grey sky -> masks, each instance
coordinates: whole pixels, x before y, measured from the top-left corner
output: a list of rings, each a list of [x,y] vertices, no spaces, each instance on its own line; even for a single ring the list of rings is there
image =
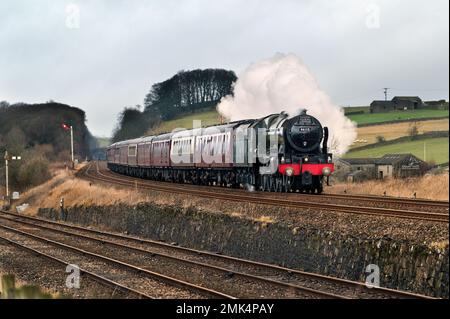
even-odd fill
[[[117,115],[124,106],[141,104],[151,84],[165,79],[182,69],[217,67],[235,70],[238,74],[250,63],[273,56],[276,52],[293,53],[302,58],[334,103],[341,105],[367,105],[372,99],[383,98],[382,87],[393,87],[391,95],[419,95],[426,99],[449,98],[449,0],[402,0],[367,1],[357,0],[307,0],[303,1],[237,0],[122,1],[118,0],[64,1],[36,0],[1,0],[0,5],[0,99],[12,102],[44,102],[51,99],[82,108],[87,112],[88,125],[93,134],[109,136],[115,124]],[[77,26],[76,11],[70,4],[77,5],[80,13],[79,28],[72,28]]]

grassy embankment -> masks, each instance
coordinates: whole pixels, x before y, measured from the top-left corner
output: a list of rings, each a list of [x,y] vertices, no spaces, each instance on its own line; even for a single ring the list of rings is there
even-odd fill
[[[93,205],[135,204],[143,202],[151,202],[162,205],[180,205],[184,207],[203,207],[207,209],[217,210],[217,201],[205,201],[201,198],[194,198],[188,195],[186,196],[160,192],[139,192],[134,189],[119,188],[112,186],[107,187],[103,184],[93,183],[77,178],[70,172],[63,170],[57,170],[51,180],[22,194],[21,198],[16,204],[29,203],[29,207],[25,213],[32,215],[36,214],[39,207],[53,208],[58,209],[60,200],[63,196],[66,206],[82,205],[86,206]],[[449,180],[448,172],[440,175],[401,180],[369,181],[359,184],[337,184],[326,188],[326,192],[341,193],[345,190],[350,194],[365,194],[382,195],[385,190],[389,196],[411,197],[415,191],[418,197],[439,200],[448,200]],[[249,204],[240,206],[236,213],[241,210],[251,209],[258,209]]]
[[[14,204],[19,205],[25,203],[30,205],[26,212],[28,214],[35,215],[40,207],[45,207],[58,209],[61,197],[64,197],[65,206],[82,205],[109,205],[121,203],[133,203],[144,202],[148,200],[147,196],[141,192],[137,192],[133,189],[121,189],[113,187],[106,187],[102,184],[89,183],[88,181],[76,178],[72,172],[61,169],[53,172],[52,179],[23,193],[20,200]],[[78,169],[83,168],[81,164]]]
[[[387,196],[397,197],[412,198],[415,191],[418,198],[421,198],[435,200],[449,200],[449,173],[444,173],[439,175],[427,175],[418,178],[400,179],[374,180],[358,183],[339,183],[325,189],[326,193],[332,193],[343,194],[345,190],[347,194],[352,194],[375,195],[382,196],[385,191]]]

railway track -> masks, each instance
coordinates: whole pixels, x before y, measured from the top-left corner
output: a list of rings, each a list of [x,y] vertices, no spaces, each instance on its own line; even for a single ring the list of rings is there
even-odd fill
[[[139,238],[62,223],[0,211],[0,228],[15,233],[62,247],[76,252],[110,261],[118,255],[128,260],[113,260],[119,266],[134,267],[141,272],[152,272],[146,268],[152,265],[162,272],[172,268],[172,274],[159,275],[164,277],[177,276],[182,278],[173,278],[178,285],[181,280],[184,287],[194,287],[197,292],[206,292],[214,297],[227,298],[237,297],[242,298],[332,298],[342,299],[353,298],[429,298],[424,296],[406,292],[376,287],[369,289],[365,284],[326,276],[309,273],[268,264],[262,263],[171,245],[166,243]],[[84,249],[68,246],[67,241],[75,242]],[[140,261],[145,261],[145,265],[135,266]],[[44,238],[35,232],[47,234]],[[198,280],[202,282],[190,283]]]
[[[424,211],[428,212],[449,213],[449,201],[437,201],[422,199],[399,198],[384,196],[383,197],[371,195],[354,195],[332,194],[323,194],[319,195],[315,194],[291,193],[252,192],[252,195],[267,198],[284,199],[305,202],[314,202],[322,204],[326,203],[345,204],[350,202],[359,207],[366,207],[366,206],[395,209],[414,211]],[[112,172],[106,169],[100,169],[97,162],[97,172],[108,177],[123,179],[129,180],[136,184],[136,180],[144,181],[147,183],[169,185],[169,187],[177,187],[181,190],[185,190],[188,188],[194,188],[203,191],[216,192],[226,192],[230,193],[241,194],[246,191],[238,189],[215,187],[208,189],[204,186],[185,184],[174,184],[167,182],[157,182],[148,180],[144,180]]]
[[[414,210],[418,210],[424,207],[428,209],[434,209],[449,212],[449,201],[440,201],[424,199],[402,198],[396,197],[369,195],[333,194],[329,194],[323,193],[319,195],[315,194],[295,193],[297,194],[285,193],[256,192],[255,194],[262,195],[268,197],[278,197],[281,195],[286,198],[293,198],[294,200],[313,201],[320,201],[321,203],[325,200],[331,200],[356,201],[367,204],[379,203],[392,205],[407,206]],[[114,177],[125,178],[131,180],[143,180],[132,177],[115,173],[108,170],[104,170],[107,174],[105,175]],[[238,193],[242,193],[242,190],[227,188],[221,188],[218,187],[211,189],[217,191],[224,191]],[[177,184],[183,188],[190,187],[205,188],[205,186],[199,186],[187,184]],[[146,180],[149,182],[172,185],[170,182],[157,182]]]
[[[440,212],[397,209],[386,207],[357,206],[345,204],[338,204],[304,200],[302,198],[296,199],[291,196],[287,198],[272,197],[259,194],[236,192],[220,192],[205,190],[166,183],[156,183],[151,181],[141,180],[110,173],[104,174],[99,168],[97,163],[95,173],[91,172],[92,164],[90,164],[81,172],[87,179],[129,187],[181,194],[188,194],[201,197],[231,201],[243,202],[275,206],[280,207],[314,209],[331,211],[361,215],[383,216],[436,222],[449,223],[449,217],[448,211],[444,213]],[[442,205],[433,201],[432,205]],[[316,198],[322,198],[322,196],[316,196]],[[421,205],[420,208],[424,206],[423,201]],[[377,202],[382,200],[378,197]],[[368,201],[375,201],[375,199],[371,199]]]
[[[138,291],[129,287],[123,285],[115,281],[93,272],[80,268],[80,275],[84,275],[101,284],[109,288],[114,291],[118,290],[130,295],[136,297],[140,299],[152,299],[152,297],[144,293]],[[44,258],[54,263],[65,266],[71,265],[71,263],[67,261],[61,259],[50,255],[46,253],[35,249],[28,246],[2,236],[0,236],[0,241],[4,242],[19,249],[23,250],[32,254],[36,256]]]

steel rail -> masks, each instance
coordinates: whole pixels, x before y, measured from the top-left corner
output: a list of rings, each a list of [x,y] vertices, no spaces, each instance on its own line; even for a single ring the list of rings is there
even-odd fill
[[[182,252],[189,254],[193,254],[205,257],[218,259],[228,263],[233,262],[255,267],[259,267],[263,269],[280,272],[287,275],[296,274],[305,278],[343,285],[350,286],[356,289],[360,289],[374,291],[394,296],[406,298],[427,298],[434,299],[434,298],[418,294],[397,290],[381,287],[375,287],[369,288],[363,283],[322,275],[302,271],[264,263],[204,251],[172,245],[158,241],[130,236],[104,231],[63,223],[27,216],[17,214],[9,212],[1,211],[1,213],[14,217],[70,229],[79,231],[83,231],[92,234],[109,237],[132,242],[139,244],[146,244]],[[2,217],[11,221],[13,219]],[[98,239],[100,242],[105,240]]]
[[[152,278],[169,284],[173,286],[181,287],[217,298],[232,299],[237,299],[235,297],[210,289],[195,285],[188,282],[164,275],[139,267],[108,257],[75,247],[39,236],[14,228],[0,224],[0,228],[46,243],[55,246],[78,253],[79,254],[101,260],[108,263],[147,275]]]
[[[424,206],[442,208],[449,208],[449,201],[444,201],[424,199],[417,199],[385,196],[353,194],[337,194],[327,193],[318,195],[316,194],[306,194],[300,193],[295,195],[304,199],[334,199],[355,200],[372,203],[373,202],[377,202],[393,204],[405,204],[415,206]],[[113,178],[114,176],[124,178],[135,181],[137,178],[108,171]],[[157,182],[153,180],[147,180],[148,182],[168,184],[171,185],[171,182]],[[276,194],[278,193],[266,192],[256,192],[259,194],[270,195]],[[231,191],[242,192],[241,190],[227,189],[227,191]],[[181,186],[193,186],[190,184],[178,184]],[[289,193],[283,193],[289,195],[294,195]]]
[[[1,219],[22,223],[31,226],[60,233],[64,235],[74,236],[97,242],[102,244],[106,244],[120,248],[134,251],[139,253],[148,254],[152,256],[158,256],[178,262],[183,263],[218,271],[225,275],[232,274],[246,279],[255,280],[264,283],[274,285],[288,289],[293,289],[322,297],[337,299],[348,299],[348,298],[328,292],[301,286],[258,276],[244,273],[225,268],[204,263],[176,257],[167,254],[159,253],[149,250],[122,244],[107,240],[101,239],[72,232],[68,232],[62,230],[26,222],[11,219],[0,216]]]
[[[119,290],[125,293],[128,293],[144,299],[152,299],[154,298],[148,295],[109,279],[105,277],[84,269],[79,268],[81,275],[85,275],[89,277],[95,281],[110,288],[114,290]],[[18,248],[26,251],[55,263],[62,264],[63,266],[67,266],[71,264],[71,263],[32,248],[7,238],[0,236],[0,240]]]
[[[257,197],[245,194],[219,193],[185,188],[181,189],[175,186],[170,186],[156,185],[140,182],[136,180],[132,181],[126,180],[122,178],[106,176],[97,170],[98,177],[89,173],[90,166],[83,172],[87,177],[92,179],[110,183],[112,182],[119,185],[130,187],[139,187],[145,189],[149,189],[166,192],[182,194],[190,194],[202,197],[215,199],[230,200],[260,204],[293,208],[316,208],[322,210],[327,210],[346,213],[362,215],[383,216],[412,219],[418,220],[449,223],[449,214],[441,213],[425,212],[383,208],[343,205],[324,203],[320,203],[306,202],[287,199]]]

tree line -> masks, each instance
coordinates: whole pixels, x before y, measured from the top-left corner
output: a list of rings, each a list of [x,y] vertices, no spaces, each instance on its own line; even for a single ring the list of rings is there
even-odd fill
[[[96,141],[89,131],[86,125],[86,116],[83,110],[63,104],[54,102],[35,104],[16,103],[11,105],[3,100],[0,104],[0,168],[4,163],[3,159],[6,149],[10,155],[18,155],[22,156],[22,161],[12,161],[10,175],[11,185],[18,189],[22,189],[42,183],[50,177],[49,164],[55,161],[70,163],[70,134],[61,127],[62,122],[74,126],[74,145],[75,155],[81,159],[89,155],[91,149],[96,147]],[[0,181],[4,179],[4,170],[0,170]]]
[[[193,113],[201,110],[212,109],[219,103],[222,98],[233,93],[233,83],[238,79],[233,71],[218,69],[206,69],[204,70],[181,71],[169,79],[162,82],[153,84],[144,99],[144,106],[126,107],[119,115],[117,125],[113,133],[112,141],[116,142],[121,140],[139,137],[143,135],[151,128],[157,125],[162,121],[169,120],[181,115],[189,113]]]

